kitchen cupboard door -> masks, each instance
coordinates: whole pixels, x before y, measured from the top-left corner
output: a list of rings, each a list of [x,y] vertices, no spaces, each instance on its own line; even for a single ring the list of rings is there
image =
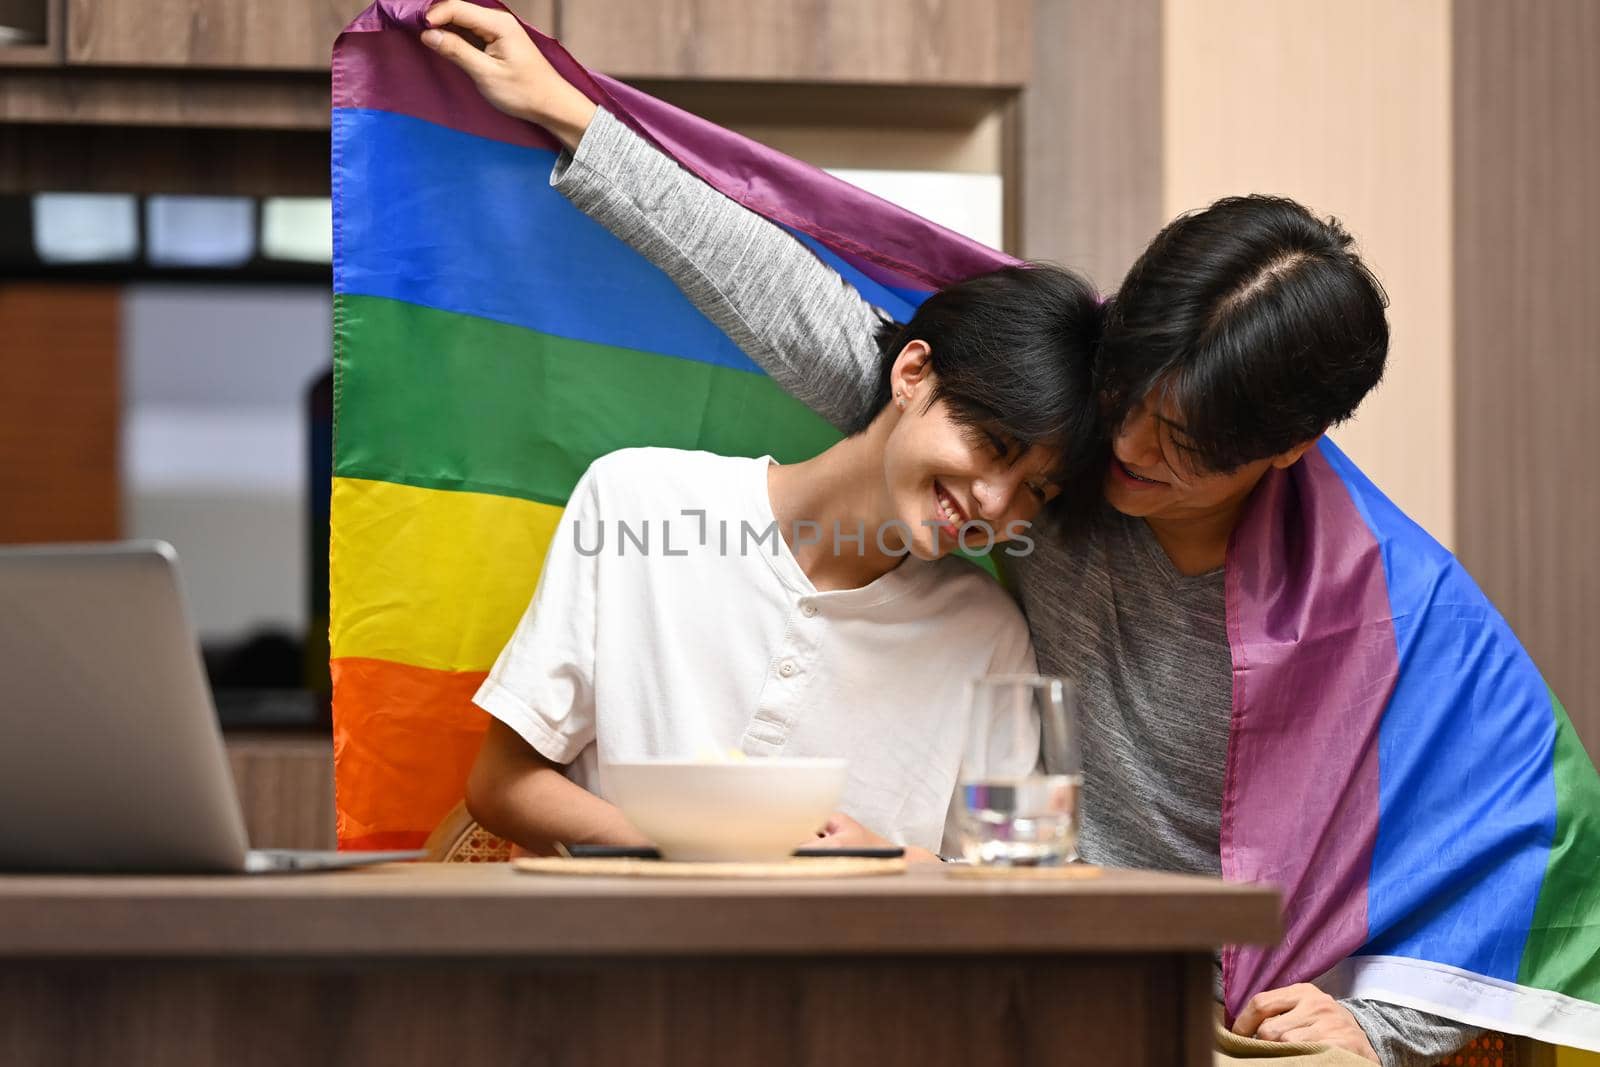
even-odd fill
[[[618,76],[640,78],[1010,87],[1027,84],[1031,65],[1031,0],[679,0],[560,0],[560,30],[564,42],[586,65]]]
[[[0,416],[0,524],[0,543],[110,540],[121,536],[119,442],[121,429],[120,288],[97,283],[0,282]]]
[[[0,68],[26,66],[50,66],[60,64],[62,56],[61,37],[63,0],[0,0]]]
[[[365,0],[67,0],[67,62],[86,65],[318,71],[328,69],[332,45],[339,31],[368,4]],[[514,0],[508,5],[534,25],[551,26],[556,0]]]

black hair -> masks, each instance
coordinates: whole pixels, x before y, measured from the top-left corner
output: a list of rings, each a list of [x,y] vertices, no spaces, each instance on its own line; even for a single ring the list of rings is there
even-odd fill
[[[875,394],[870,406],[846,432],[862,433],[891,401],[891,368],[905,345],[918,340],[927,343],[934,386],[926,404],[945,402],[954,420],[976,432],[991,433],[1023,450],[1036,444],[1060,450],[1061,458],[1051,478],[1063,486],[1063,505],[1079,502],[1086,484],[1097,494],[1106,459],[1095,391],[1094,360],[1103,318],[1102,303],[1091,284],[1075,273],[1051,265],[1031,264],[1003,268],[942,289],[926,299],[907,323],[885,322],[876,335],[881,358]]]
[[[1321,220],[1292,199],[1255,195],[1221,199],[1205,210],[1180,217],[1164,228],[1133,266],[1109,307],[1095,372],[1108,424],[1114,431],[1149,395],[1158,413],[1164,398],[1178,414],[1173,438],[1191,470],[1225,472],[1288,451],[1350,417],[1382,377],[1388,348],[1387,299],[1382,287],[1353,249],[1353,240],[1336,219]]]

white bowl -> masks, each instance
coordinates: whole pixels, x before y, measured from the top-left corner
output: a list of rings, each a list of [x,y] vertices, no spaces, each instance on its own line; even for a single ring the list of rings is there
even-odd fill
[[[835,811],[846,780],[846,759],[759,757],[735,761],[651,760],[608,763],[600,769],[605,792],[633,826],[655,842],[664,859],[686,861],[765,861],[783,859],[824,826],[829,815]]]

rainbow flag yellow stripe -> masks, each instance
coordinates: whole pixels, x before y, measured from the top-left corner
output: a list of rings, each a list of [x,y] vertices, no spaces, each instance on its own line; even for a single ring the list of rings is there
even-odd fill
[[[547,547],[563,510],[559,507],[508,496],[420,488],[396,483],[340,477],[333,482],[333,506],[340,519],[331,554],[330,582],[350,608],[336,613],[329,630],[333,657],[382,660],[435,670],[487,672],[534,592]]]

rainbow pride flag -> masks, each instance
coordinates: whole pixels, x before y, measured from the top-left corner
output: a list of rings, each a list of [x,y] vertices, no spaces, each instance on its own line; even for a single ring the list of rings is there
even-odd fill
[[[1325,441],[1288,471],[1273,473],[1252,498],[1230,549],[1226,573],[1229,640],[1233,656],[1234,706],[1223,807],[1222,870],[1229,880],[1275,882],[1285,893],[1285,936],[1276,947],[1232,946],[1223,953],[1229,1018],[1257,991],[1314,979],[1329,992],[1388,1001],[1557,1044],[1600,1050],[1600,781],[1564,710],[1510,629],[1454,557],[1402,513],[1331,442]]]
[[[662,275],[547,187],[557,148],[539,130],[493,111],[458,71],[419,45],[424,0],[379,0],[341,35],[334,56],[336,446],[330,571],[339,837],[342,848],[414,847],[458,800],[486,719],[469,700],[528,601],[564,500],[589,461],[615,448],[648,443],[796,459],[823,448],[835,434],[784,395]],[[1226,878],[1273,882],[1284,888],[1286,936],[1279,945],[1225,950],[1225,993],[1230,1016],[1255,992],[1299,981],[1421,1008],[1505,1031],[1600,1051],[1600,781],[1564,713],[1509,629],[1452,557],[1398,511],[1330,442],[1258,490],[1234,539],[1226,578],[1236,697],[1223,809],[1222,862]],[[871,302],[903,320],[932,289],[1008,263],[1002,256],[580,66],[552,41],[533,35],[566,78],[723,193],[791,230]]]
[[[649,444],[795,461],[819,452],[838,437],[832,428],[784,394],[659,271],[549,188],[558,147],[540,128],[501,115],[482,100],[464,75],[420,45],[423,0],[379,0],[354,20],[335,45],[333,65],[335,448],[329,561],[338,840],[345,849],[415,848],[459,799],[488,718],[470,700],[534,593],[544,554],[571,489],[592,460],[618,448]],[[534,36],[567,79],[718,189],[785,226],[876,305],[905,320],[929,291],[1012,261],[813,169],[579,66],[554,41]]]

